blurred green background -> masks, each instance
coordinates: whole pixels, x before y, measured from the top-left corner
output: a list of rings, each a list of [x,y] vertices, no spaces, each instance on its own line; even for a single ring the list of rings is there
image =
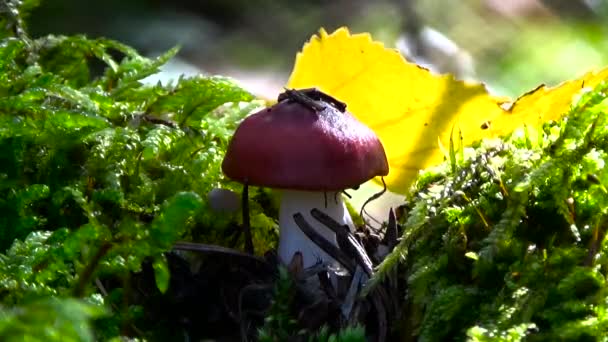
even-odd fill
[[[232,76],[257,95],[274,98],[288,78],[295,55],[305,41],[321,27],[331,30],[346,24],[353,32],[370,32],[387,46],[399,48],[408,58],[439,72],[451,72],[464,79],[475,79],[485,82],[491,91],[500,95],[518,96],[542,83],[553,84],[578,76],[588,70],[608,65],[608,2],[601,0],[469,0],[465,1],[415,0],[319,0],[301,1],[273,0],[248,1],[244,0],[172,0],[117,0],[95,1],[69,0],[45,0],[29,19],[31,33],[35,35],[84,33],[92,37],[104,36],[120,40],[136,47],[145,54],[152,56],[179,44],[182,48],[177,59],[167,67],[167,77],[200,72]]]

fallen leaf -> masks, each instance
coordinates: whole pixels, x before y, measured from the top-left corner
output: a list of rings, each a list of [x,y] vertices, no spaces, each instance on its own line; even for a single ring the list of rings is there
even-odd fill
[[[608,76],[608,68],[596,73],[589,73],[579,79],[562,84],[554,88],[540,87],[522,96],[509,106],[510,98],[490,95],[483,84],[457,80],[451,75],[438,75],[405,60],[397,50],[385,48],[382,43],[373,41],[369,34],[350,34],[347,28],[341,28],[330,34],[322,29],[307,42],[297,56],[293,71],[287,84],[287,88],[303,88],[316,87],[346,103],[350,112],[376,132],[384,145],[391,169],[385,180],[390,191],[405,194],[420,170],[441,162],[446,158],[439,145],[448,146],[452,128],[461,130],[465,146],[483,138],[504,135],[523,125],[537,125],[542,122],[558,118],[568,110],[573,96],[584,86],[592,87]]]

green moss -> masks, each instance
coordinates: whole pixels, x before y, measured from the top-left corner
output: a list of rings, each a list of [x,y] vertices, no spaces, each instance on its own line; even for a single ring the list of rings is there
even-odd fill
[[[389,270],[398,267],[407,287],[405,319],[416,329],[402,332],[423,341],[436,341],[445,339],[487,341],[564,341],[599,340],[604,338],[608,320],[606,313],[608,259],[606,255],[606,212],[608,204],[606,160],[608,149],[608,84],[602,84],[595,89],[584,93],[562,121],[542,127],[537,131],[530,128],[516,132],[505,140],[484,141],[475,148],[466,150],[463,158],[428,171],[420,177],[410,199],[403,238],[399,245],[380,267],[376,280],[382,279]]]
[[[178,52],[174,49],[153,60],[142,56],[131,48],[116,41],[75,36],[46,36],[34,39],[27,34],[24,18],[37,1],[9,0],[0,9],[0,287],[0,340],[10,340],[16,336],[48,341],[110,339],[130,334],[123,329],[144,317],[144,307],[125,302],[132,273],[141,270],[143,261],[150,261],[159,291],[167,290],[171,275],[164,253],[179,239],[225,244],[225,229],[237,218],[212,213],[203,199],[209,190],[219,185],[237,190],[221,176],[220,163],[229,138],[238,122],[260,103],[228,79],[220,77],[186,77],[169,84],[147,85],[142,81]],[[608,244],[606,240],[608,197],[605,163],[608,145],[607,84],[582,95],[564,120],[538,129],[523,130],[504,140],[485,141],[475,148],[457,153],[451,144],[450,161],[422,174],[409,201],[402,242],[379,268],[376,282],[398,267],[408,290],[403,295],[407,330],[402,333],[426,341],[446,340],[509,341],[600,340],[608,329],[605,276],[608,271]],[[250,204],[256,250],[262,251],[272,245],[274,226],[273,195],[257,189]],[[260,338],[298,335],[288,314],[292,288],[284,275],[277,285],[275,304]],[[323,330],[310,338],[318,340],[362,340],[364,328],[350,328],[334,336]],[[102,297],[93,280],[97,278],[111,278],[117,285]]]
[[[165,84],[147,85],[142,79],[154,73],[178,51],[173,49],[155,59],[143,57],[130,47],[109,39],[89,39],[83,36],[46,36],[35,39],[28,37],[21,9],[31,9],[37,2],[12,0],[3,4],[0,32],[0,259],[0,339],[9,341],[10,334],[31,329],[33,338],[48,340],[91,340],[91,334],[103,339],[119,336],[123,326],[141,316],[141,307],[129,305],[119,293],[127,291],[129,275],[140,270],[144,261],[152,261],[158,289],[167,290],[170,275],[164,255],[178,239],[225,243],[225,229],[233,218],[211,213],[204,200],[208,191],[225,183],[220,167],[224,150],[236,125],[250,111],[261,104],[228,78],[196,76]],[[100,297],[94,279],[99,277],[123,280],[124,284],[105,297]],[[260,251],[270,248],[273,239],[259,233],[254,236]],[[272,221],[265,217],[260,208],[253,205],[252,215],[267,223],[260,231],[272,229]],[[89,330],[89,318],[96,318],[95,330]],[[84,330],[67,333],[69,324]],[[111,316],[99,316],[109,308],[114,308]],[[60,315],[66,310],[73,310],[73,315]],[[53,325],[53,318],[64,323]],[[47,301],[51,295],[57,302]]]

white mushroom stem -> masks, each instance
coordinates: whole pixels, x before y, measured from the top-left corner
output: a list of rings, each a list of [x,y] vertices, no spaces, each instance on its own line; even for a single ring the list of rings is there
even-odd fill
[[[294,213],[301,213],[306,221],[323,237],[337,246],[335,234],[331,229],[325,226],[312,217],[310,213],[311,209],[316,208],[322,211],[341,224],[346,224],[354,231],[352,219],[342,199],[342,194],[334,192],[316,192],[285,190],[282,194],[279,212],[279,225],[280,229],[278,251],[279,260],[284,264],[289,264],[294,254],[298,251],[302,252],[304,268],[313,266],[320,260],[336,267],[338,263],[307,237],[296,224],[293,217]]]

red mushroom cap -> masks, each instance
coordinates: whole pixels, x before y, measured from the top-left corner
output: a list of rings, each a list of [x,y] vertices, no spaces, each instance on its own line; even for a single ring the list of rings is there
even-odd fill
[[[316,110],[299,102],[287,99],[247,117],[238,127],[230,143],[222,165],[223,171],[227,177],[249,185],[298,190],[319,191],[337,191],[357,186],[374,177],[387,175],[389,170],[387,159],[383,146],[373,131],[357,120],[347,111],[343,112],[324,101],[315,101],[316,105],[321,104],[320,110]]]

